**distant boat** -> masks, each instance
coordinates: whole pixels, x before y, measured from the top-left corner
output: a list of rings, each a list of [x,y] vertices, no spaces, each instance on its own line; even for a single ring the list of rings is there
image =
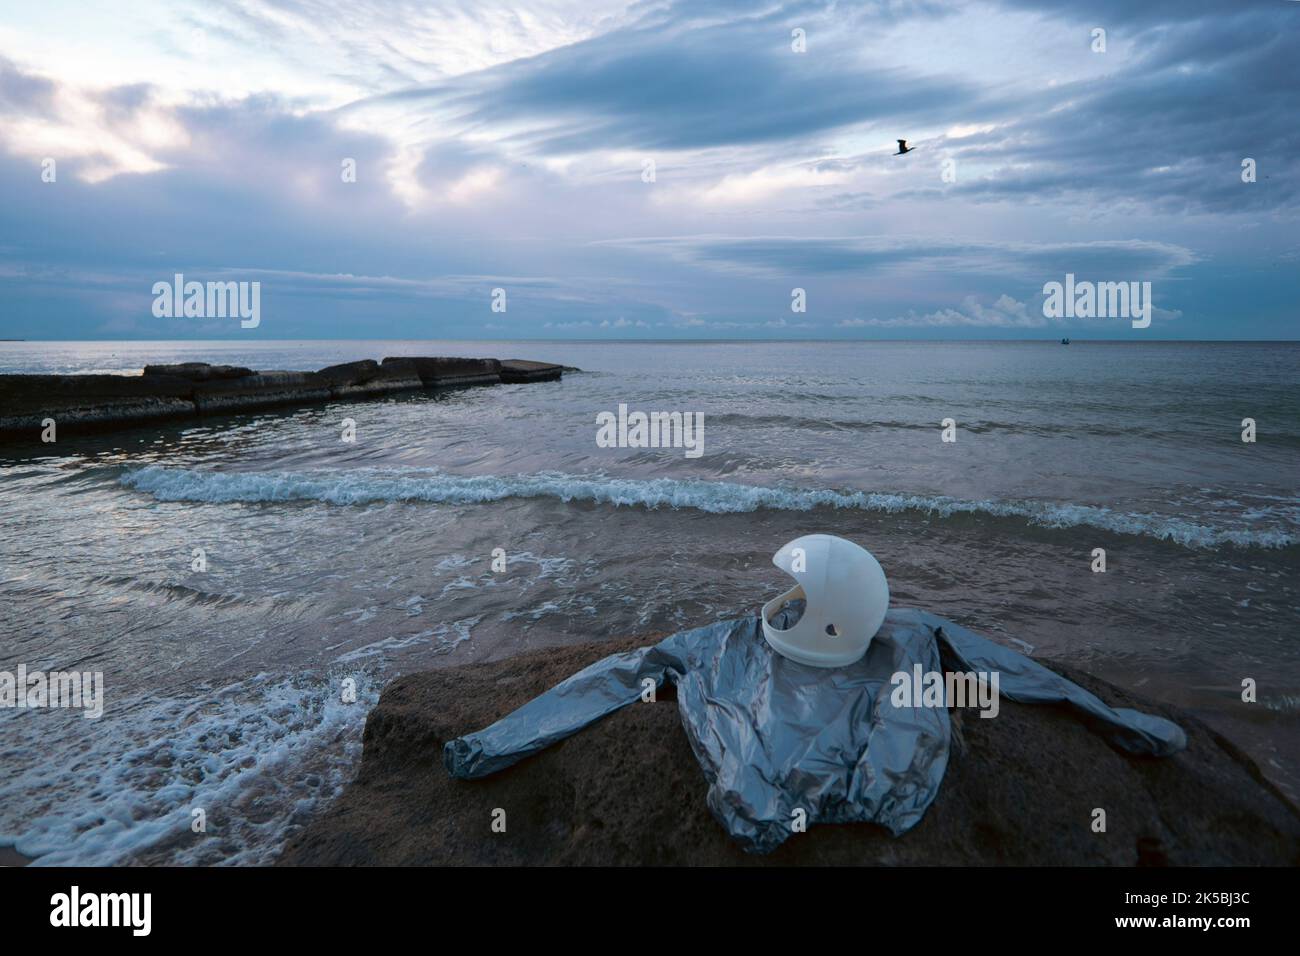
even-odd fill
[[[1065,337],[1061,339],[1061,344],[1064,345],[1069,345],[1071,340],[1067,337]]]

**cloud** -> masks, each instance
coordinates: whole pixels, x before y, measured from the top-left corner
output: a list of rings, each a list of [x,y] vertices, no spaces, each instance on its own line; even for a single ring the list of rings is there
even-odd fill
[[[1042,88],[1018,117],[1005,117],[995,126],[972,136],[941,138],[934,147],[956,163],[957,181],[946,185],[936,181],[898,193],[899,198],[1047,204],[1064,200],[1110,206],[1112,213],[1214,213],[1234,215],[1300,210],[1300,127],[1288,118],[1300,89],[1295,63],[1300,59],[1300,38],[1294,10],[1283,4],[1191,3],[1168,4],[1095,3],[1085,8],[1038,4],[1053,13],[1043,32],[1071,29],[1082,37],[1085,24],[1109,26],[1113,47],[1106,52],[1086,54],[1107,67],[1104,77],[1071,80]],[[1250,185],[1241,181],[1241,162],[1253,157],[1270,177]]]
[[[1110,240],[1038,243],[983,240],[954,240],[885,236],[817,237],[762,237],[742,238],[700,236],[626,239],[602,243],[610,247],[656,251],[681,261],[726,270],[788,276],[837,274],[904,273],[938,270],[1025,277],[1071,272],[1083,277],[1090,275],[1148,278],[1194,263],[1198,258],[1192,250],[1172,243],[1144,240]]]
[[[23,70],[0,56],[0,116],[5,122],[0,142],[14,153],[36,161],[55,160],[56,182],[61,163],[63,175],[72,175],[94,184],[124,173],[152,173],[166,168],[159,154],[186,145],[186,132],[171,110],[154,102],[147,84],[101,90],[64,85]]]
[[[863,56],[854,30],[880,20],[869,6],[803,4],[773,7],[757,15],[679,5],[619,29],[540,54],[426,86],[410,88],[350,104],[349,111],[401,104],[419,104],[463,131],[501,137],[534,155],[569,154],[608,150],[675,151],[789,141],[854,124],[920,114],[957,121],[981,95],[975,86],[940,71],[928,75],[902,65],[881,67],[876,59]],[[815,55],[793,53],[788,22],[795,9],[814,36]]]
[[[378,0],[233,0],[207,9],[144,4],[109,15],[90,9],[82,26],[103,40],[80,57],[76,31],[53,26],[37,7],[15,11],[0,32],[0,337],[104,333],[170,336],[194,330],[152,321],[147,288],[172,272],[262,278],[275,334],[475,335],[490,323],[514,335],[554,330],[767,336],[795,330],[1032,330],[1037,292],[1048,278],[1159,279],[1156,295],[1185,335],[1224,335],[1221,315],[1233,314],[1232,334],[1294,336],[1294,231],[1300,208],[1300,131],[1293,119],[1300,45],[1295,4],[1088,0],[1067,6],[1027,0],[890,4],[796,0],[754,4],[543,0],[524,8],[502,1],[379,4]],[[785,320],[793,285],[809,289],[809,315]],[[489,289],[509,289],[509,316],[486,310]],[[1108,29],[1107,53],[1090,52],[1090,30]],[[58,159],[58,183],[40,181],[42,158]],[[1258,182],[1240,181],[1243,157],[1258,161]],[[806,29],[807,53],[790,50],[790,30]],[[890,155],[900,135],[921,148],[901,158]],[[357,182],[340,180],[343,159],[356,160]],[[656,182],[641,181],[642,159],[656,160]],[[955,160],[956,182],[942,180],[943,160]],[[209,52],[194,55],[196,29]]]
[[[11,61],[0,55],[0,112],[7,116],[38,115],[52,108],[56,84],[50,79],[24,71]]]
[[[965,298],[961,309],[946,308],[925,314],[911,313],[905,316],[889,319],[847,319],[836,324],[840,328],[963,327],[968,328],[1021,328],[1025,329],[1040,328],[1050,323],[1040,312],[1031,312],[1025,304],[1003,294],[990,305],[983,305],[973,296]]]

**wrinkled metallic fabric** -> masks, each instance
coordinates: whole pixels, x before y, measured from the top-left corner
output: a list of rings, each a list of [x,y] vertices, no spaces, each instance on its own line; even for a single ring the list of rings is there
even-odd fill
[[[1165,756],[1186,747],[1186,736],[1177,725],[1161,717],[1109,707],[1096,696],[1020,654],[919,609],[893,609],[862,660],[847,667],[828,669],[800,665],[775,653],[764,640],[758,616],[723,622],[675,634],[655,645],[608,657],[582,670],[485,729],[446,743],[443,763],[454,778],[473,779],[495,773],[571,735],[616,710],[641,700],[644,679],[674,682],[683,726],[708,781],[707,805],[721,825],[749,852],[768,853],[791,835],[796,809],[803,809],[807,823],[875,822],[898,836],[917,824],[936,796],[947,765],[950,740],[949,714],[944,706],[894,706],[892,676],[920,664],[924,672],[942,673],[940,642],[948,653],[948,670],[999,673],[999,697],[1025,703],[1064,703],[1116,746],[1133,754]],[[785,627],[800,608],[795,606],[782,611]]]

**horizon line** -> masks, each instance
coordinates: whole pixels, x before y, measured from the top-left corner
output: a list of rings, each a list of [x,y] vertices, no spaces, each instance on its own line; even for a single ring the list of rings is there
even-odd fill
[[[724,337],[690,338],[526,338],[389,336],[348,338],[338,337],[267,339],[247,339],[244,344],[328,342],[401,342],[405,341],[488,342],[538,344],[674,344],[732,343],[741,344],[893,343],[960,344],[1060,343],[1062,339],[1069,339],[1071,344],[1289,344],[1300,343],[1300,338],[1199,339],[1185,338],[1080,338],[1070,335],[1036,338],[732,338]],[[239,343],[241,338],[234,336],[217,338],[98,338],[0,339],[0,346],[7,344],[102,343],[119,344],[168,343]]]

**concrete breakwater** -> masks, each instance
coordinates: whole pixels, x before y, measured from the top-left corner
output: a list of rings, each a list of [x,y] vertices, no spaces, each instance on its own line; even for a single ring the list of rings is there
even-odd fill
[[[146,366],[140,375],[62,375],[20,374],[0,375],[0,441],[38,441],[52,422],[59,432],[111,430],[150,422],[345,399],[363,399],[410,391],[479,385],[528,383],[561,379],[565,366],[533,361],[443,357],[396,357],[377,362],[369,359],[331,366],[317,371],[258,371],[243,367],[196,362]]]

